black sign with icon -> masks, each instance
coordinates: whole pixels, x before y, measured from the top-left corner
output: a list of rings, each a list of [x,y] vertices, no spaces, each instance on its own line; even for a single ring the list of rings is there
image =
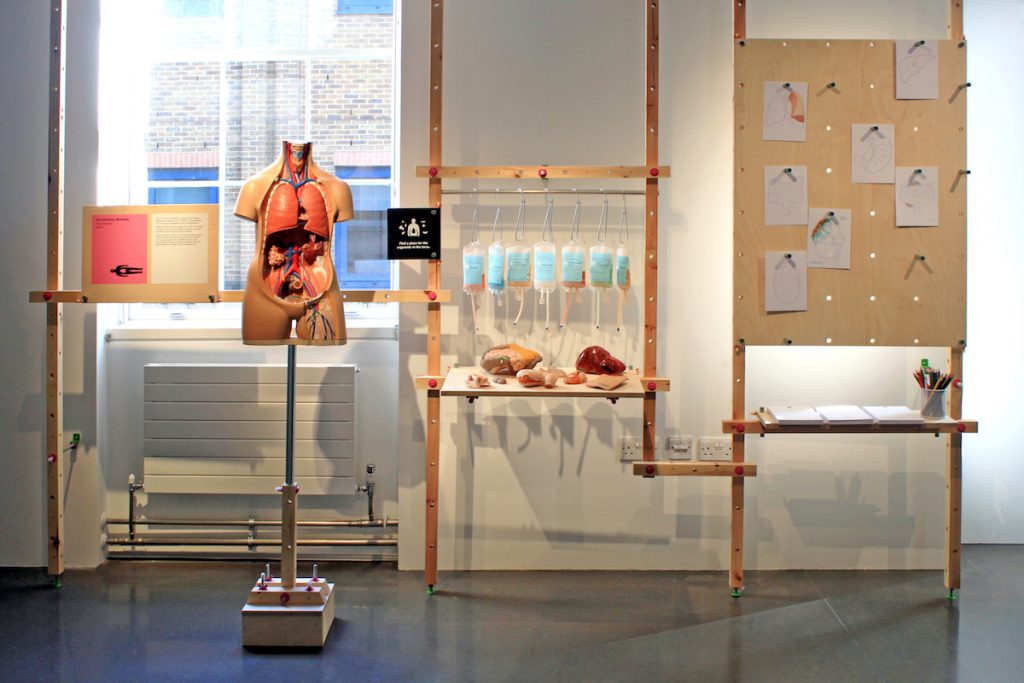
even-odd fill
[[[440,259],[441,247],[440,212],[437,208],[410,208],[408,209],[388,209],[387,224],[388,260],[421,259]]]

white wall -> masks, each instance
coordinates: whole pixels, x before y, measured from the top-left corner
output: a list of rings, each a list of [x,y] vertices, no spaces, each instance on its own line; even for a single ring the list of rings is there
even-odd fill
[[[663,479],[652,482],[633,478],[612,452],[619,434],[639,434],[639,405],[590,402],[482,400],[471,406],[448,398],[443,402],[439,545],[441,568],[718,568],[728,564],[729,502],[726,482],[714,480]],[[444,145],[445,164],[642,163],[642,3],[450,1],[446,2]],[[696,435],[720,433],[720,420],[730,412],[731,172],[731,3],[664,0],[661,24],[661,162],[673,165],[673,177],[662,184],[659,336],[659,373],[671,378],[674,390],[659,402],[659,440],[671,430]],[[827,439],[801,437],[750,439],[749,455],[762,466],[760,476],[747,482],[747,567],[939,567],[943,554],[944,439],[896,437]],[[776,401],[907,403],[908,376],[923,355],[944,366],[944,349],[751,349],[748,355],[748,407]],[[855,3],[792,0],[750,3],[747,28],[751,37],[946,37],[946,3],[942,0]],[[491,344],[514,339],[564,364],[585,344],[601,342],[632,364],[641,361],[635,321],[624,339],[588,327],[580,308],[568,333],[546,333],[536,324],[514,332],[489,304],[484,306],[480,334],[473,335],[465,297],[458,293],[459,306],[444,307],[444,363],[471,363]],[[423,205],[427,183],[413,177],[413,166],[427,163],[427,4],[405,1],[402,40],[402,206]],[[423,399],[407,393],[400,412],[415,440],[401,462],[402,568],[421,566],[423,503]],[[471,208],[452,199],[446,210],[445,287],[459,291],[459,247],[468,240]],[[403,319],[403,366],[412,374],[425,373],[423,314],[409,309]],[[977,476],[972,464],[978,444],[971,435],[965,439],[968,483]],[[556,232],[564,239],[571,210],[563,198],[556,217]],[[530,241],[536,240],[542,209],[533,201],[528,224]],[[597,211],[592,202],[585,212],[585,240],[592,243]],[[483,200],[485,229],[493,215],[494,199]],[[983,382],[968,369],[968,396]],[[640,224],[639,204],[631,203],[633,226]],[[411,267],[404,285],[423,281]],[[968,484],[965,510],[970,510],[973,488]],[[994,535],[991,540],[1020,540],[1011,535]],[[968,530],[966,541],[983,539]],[[635,313],[640,292],[629,303]]]
[[[638,430],[639,407],[590,402],[533,404],[479,401],[472,407],[446,398],[443,418],[441,567],[725,567],[729,501],[722,481],[636,480],[614,459],[611,446],[617,435]],[[446,159],[449,163],[613,163],[640,159],[640,56],[633,47],[642,36],[642,19],[629,2],[447,0]],[[662,162],[673,165],[673,178],[662,185],[661,368],[675,388],[659,407],[659,428],[713,435],[729,409],[729,342],[731,142],[729,1],[664,0],[662,11]],[[966,15],[970,52],[970,161],[969,340],[965,412],[982,420],[982,433],[965,437],[964,541],[1024,542],[1024,502],[1011,491],[1022,470],[1006,376],[1021,323],[1015,300],[1022,290],[1012,203],[1021,185],[1020,165],[1009,162],[1023,146],[1017,122],[1024,107],[1017,90],[1001,83],[1020,61],[1024,18],[1019,0],[970,0]],[[807,438],[756,440],[750,452],[763,468],[748,487],[747,566],[873,567],[940,566],[942,541],[942,440],[889,438],[819,440]],[[0,513],[5,521],[0,565],[45,565],[43,307],[27,304],[25,291],[45,285],[46,135],[48,3],[7,3],[0,31],[0,86],[4,90],[2,141],[13,164],[0,191],[7,218],[0,237],[11,292],[4,302],[0,362],[8,393],[0,411],[0,431],[7,439],[0,461]],[[123,472],[131,456],[118,443],[140,427],[118,421],[116,402],[98,405],[95,399],[136,370],[112,371],[102,340],[104,326],[91,307],[68,307],[67,429],[82,431],[86,442],[68,471],[68,554],[70,565],[93,565],[99,558],[98,518],[104,511],[123,514]],[[906,375],[918,352],[833,350],[828,356],[799,356],[791,349],[752,349],[748,406],[798,394],[810,400],[903,401]],[[834,0],[756,1],[749,8],[750,36],[942,37],[945,0],[851,3]],[[393,433],[398,446],[401,567],[416,568],[423,562],[423,400],[411,387],[411,376],[425,371],[423,309],[409,305],[403,309],[397,431],[392,415],[367,416],[363,429]],[[68,145],[68,281],[78,282],[78,206],[92,200],[95,184],[96,0],[70,2]],[[426,2],[405,0],[402,34],[401,205],[416,206],[426,201],[426,183],[413,177],[412,167],[426,162]],[[444,307],[446,363],[472,361],[487,344],[506,339],[505,327],[486,326],[478,338],[470,334],[466,302]],[[222,341],[132,346],[136,364],[169,355],[191,361],[230,353]],[[524,341],[563,362],[590,336],[577,309],[573,331],[564,337],[544,336],[534,327]],[[845,366],[850,394],[838,397],[805,380],[807,365]],[[467,208],[453,215],[460,228],[448,233],[446,288],[459,290],[457,246],[467,238]],[[608,337],[602,339],[633,363],[641,356],[635,340]],[[884,383],[859,382],[854,369],[868,363],[886,368]],[[556,228],[564,235],[569,209],[560,200]],[[405,267],[403,286],[422,286],[412,267]],[[531,202],[530,235],[534,240],[541,215]],[[587,240],[592,236],[596,205],[586,209]],[[640,215],[632,203],[634,234]]]

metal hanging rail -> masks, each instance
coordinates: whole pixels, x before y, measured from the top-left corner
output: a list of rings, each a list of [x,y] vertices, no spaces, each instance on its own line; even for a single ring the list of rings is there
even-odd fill
[[[528,189],[522,190],[518,189],[470,190],[451,190],[443,189],[441,195],[607,195],[624,196],[628,195],[645,196],[646,190],[597,190],[589,189],[585,190],[567,189]]]

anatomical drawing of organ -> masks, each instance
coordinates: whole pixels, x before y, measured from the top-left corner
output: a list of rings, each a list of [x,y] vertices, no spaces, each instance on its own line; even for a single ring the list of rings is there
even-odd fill
[[[331,242],[333,223],[353,217],[351,192],[347,184],[318,167],[311,158],[312,144],[284,141],[279,159],[244,182],[235,209],[236,216],[257,222],[256,253],[249,269],[242,305],[242,338],[246,344],[345,344],[346,338],[343,305],[331,256]]]

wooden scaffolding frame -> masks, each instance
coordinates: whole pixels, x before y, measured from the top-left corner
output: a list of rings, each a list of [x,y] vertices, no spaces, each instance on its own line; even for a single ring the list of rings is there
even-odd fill
[[[735,246],[734,328],[732,418],[723,422],[723,432],[731,436],[734,462],[744,459],[746,435],[780,433],[891,433],[947,435],[945,543],[944,582],[951,600],[960,585],[962,434],[978,431],[978,422],[962,419],[962,384],[954,381],[948,392],[948,419],[919,425],[893,426],[880,425],[843,427],[823,426],[787,427],[772,425],[770,417],[759,412],[752,420],[745,407],[746,371],[746,348],[748,344],[813,344],[832,343],[819,328],[836,321],[821,314],[797,327],[784,328],[785,322],[765,322],[760,296],[746,296],[756,278],[743,278],[742,269],[752,270],[750,260],[762,258],[760,253],[749,253],[765,246],[745,241]],[[932,306],[953,308],[955,314],[915,335],[905,329],[923,318],[908,322],[897,315],[884,322],[878,313],[859,310],[852,316],[854,326],[861,323],[879,328],[879,336],[866,339],[871,330],[866,330],[840,329],[835,343],[847,345],[949,345],[947,355],[948,373],[962,379],[962,356],[965,346],[965,257],[966,228],[965,191],[960,181],[967,173],[963,98],[955,98],[969,83],[950,78],[963,78],[963,72],[943,74],[943,90],[955,93],[947,103],[959,107],[959,120],[944,121],[948,128],[932,131],[955,141],[940,153],[948,166],[952,163],[953,188],[942,199],[942,210],[950,224],[943,223],[952,235],[953,244],[944,244],[940,233],[932,246],[947,257],[940,262],[948,268],[947,280],[936,286]],[[749,174],[745,175],[745,164],[753,167],[765,160],[754,153],[752,158],[740,158],[745,149],[740,141],[760,135],[760,125],[746,130],[740,120],[742,80],[737,75],[737,131],[734,210],[736,240],[740,243],[744,228],[757,224],[757,210]],[[743,523],[744,491],[742,478],[734,478],[731,493],[732,508],[730,585],[737,598],[743,589]],[[940,57],[963,69],[966,45],[963,39],[963,9],[961,0],[950,0],[948,7],[948,44],[940,44]],[[746,40],[746,0],[734,0],[734,50],[749,50],[753,41]],[[761,97],[756,79],[752,79],[743,97]],[[790,53],[800,50],[801,41],[789,41]],[[892,48],[892,41],[879,41],[879,48]],[[917,311],[898,311],[913,317]],[[861,41],[874,48],[877,41]],[[786,48],[787,41],[772,41]],[[760,59],[751,61],[763,65],[763,52]],[[925,260],[920,254],[907,258]],[[828,48],[829,41],[817,41]]]
[[[431,207],[442,206],[442,184],[445,179],[466,178],[535,178],[540,180],[594,178],[644,179],[645,186],[644,305],[643,309],[644,349],[643,366],[639,377],[643,406],[643,461],[651,467],[665,466],[654,464],[657,392],[669,390],[669,380],[657,376],[658,236],[658,192],[660,179],[669,177],[671,169],[658,163],[659,118],[659,24],[660,0],[636,0],[645,7],[645,91],[646,99],[644,164],[605,166],[444,166],[442,152],[444,0],[428,0],[430,4],[429,143],[428,165],[416,167],[417,177],[428,178]],[[464,391],[445,392],[445,377],[441,371],[441,320],[439,303],[429,303],[427,324],[427,374],[416,378],[416,388],[427,391],[426,476],[425,512],[426,524],[424,579],[428,592],[433,592],[438,578],[437,550],[440,440],[440,402],[443,395],[465,395]],[[428,265],[428,288],[440,287],[441,261],[433,260]],[[617,400],[617,393],[592,391],[591,395]],[[651,476],[646,470],[636,468],[634,473]],[[489,391],[488,395],[508,395],[499,390]]]
[[[143,300],[130,293],[91,297],[83,290],[64,290],[63,266],[65,209],[64,204],[65,134],[66,0],[50,0],[49,138],[48,146],[47,267],[46,290],[29,291],[29,302],[46,304],[46,398],[47,524],[48,550],[47,571],[58,587],[65,569],[64,546],[64,498],[65,460],[70,449],[64,438],[63,423],[64,360],[63,355],[63,305],[68,304],[128,303],[237,303],[242,301],[242,290],[212,291],[198,299],[162,300]],[[427,303],[435,316],[440,304],[451,300],[451,291],[440,289],[439,263],[434,266],[436,273],[429,278],[430,288],[421,290],[341,290],[342,301],[354,303]]]

